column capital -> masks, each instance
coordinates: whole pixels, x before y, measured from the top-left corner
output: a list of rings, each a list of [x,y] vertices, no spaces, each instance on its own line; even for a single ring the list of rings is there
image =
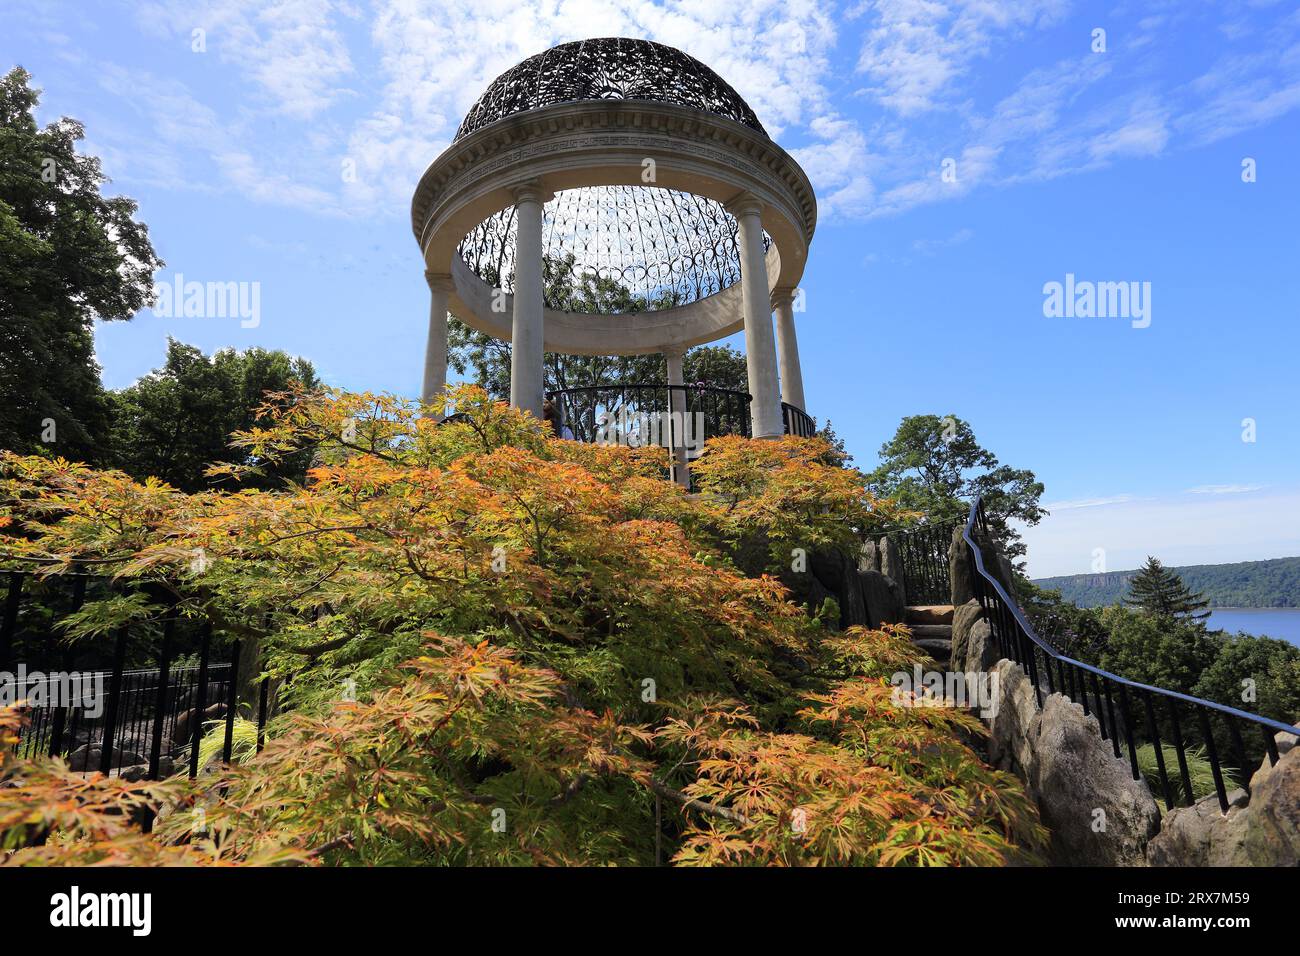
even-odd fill
[[[423,273],[431,291],[449,293],[454,290],[454,284],[450,274],[442,273],[437,273],[427,270]]]
[[[774,311],[783,307],[791,307],[797,290],[791,287],[777,287],[771,291],[771,304]]]
[[[543,205],[548,202],[554,197],[554,193],[543,189],[539,180],[531,180],[514,185],[511,189],[516,203],[533,201]]]
[[[661,347],[660,351],[664,356],[669,357],[679,358],[683,357],[688,348],[686,345],[669,345]]]
[[[755,215],[761,217],[763,210],[763,203],[759,198],[751,193],[743,192],[723,205],[725,209],[737,219],[747,215]]]

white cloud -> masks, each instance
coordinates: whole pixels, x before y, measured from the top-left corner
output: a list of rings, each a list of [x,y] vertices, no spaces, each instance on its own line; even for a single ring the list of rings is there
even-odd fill
[[[153,33],[190,44],[195,29],[204,31],[205,54],[235,66],[259,89],[263,100],[273,110],[296,119],[309,120],[325,110],[345,92],[338,82],[353,71],[350,55],[338,22],[356,15],[350,5],[323,0],[278,0],[272,3],[255,0],[159,0],[136,8],[140,23]]]
[[[154,181],[188,188],[237,188],[256,201],[366,217],[404,212],[418,176],[446,145],[474,99],[502,70],[555,44],[594,35],[642,36],[681,48],[715,69],[751,104],[770,133],[805,167],[817,191],[822,221],[895,215],[925,204],[959,199],[977,189],[1072,175],[1215,141],[1300,109],[1300,16],[1265,18],[1251,12],[1250,54],[1224,39],[1221,54],[1210,47],[1200,63],[1153,68],[1197,21],[1175,4],[1140,20],[1134,11],[1115,11],[1111,54],[1088,54],[1086,21],[1075,17],[1067,29],[1080,29],[1079,54],[1045,64],[1036,49],[1069,12],[1067,0],[872,0],[845,14],[826,0],[765,0],[727,5],[711,0],[484,0],[468,5],[435,0],[377,0],[364,8],[339,0],[153,0],[139,7],[138,20],[151,34],[188,49],[191,29],[207,30],[208,54],[247,95],[214,107],[168,78],[111,77],[126,99],[150,110],[153,141],[133,146],[119,138],[107,147]],[[836,69],[847,48],[867,86],[855,90]],[[355,163],[355,182],[339,175],[344,160]],[[955,181],[941,176],[945,159],[955,161]],[[880,108],[870,120],[859,119],[864,103]],[[1232,8],[1222,18],[1239,24],[1244,9]],[[214,169],[195,169],[194,148]]]
[[[947,3],[936,0],[880,0],[870,6],[872,27],[865,34],[857,68],[875,83],[870,92],[884,105],[904,116],[934,109],[951,93],[957,79],[966,76],[975,61],[989,55],[994,45],[1059,20],[1068,4],[1049,0],[1011,0],[994,4],[983,0],[957,0]],[[966,96],[966,88],[957,93]]]
[[[1209,484],[1188,489],[1187,494],[1207,495],[1245,494],[1261,490],[1266,486],[1247,484]]]
[[[1106,497],[1068,500],[1057,502],[1046,503],[1042,506],[1051,513],[1055,513],[1061,511],[1101,507],[1111,505],[1128,503],[1134,500],[1132,495],[1122,494]]]

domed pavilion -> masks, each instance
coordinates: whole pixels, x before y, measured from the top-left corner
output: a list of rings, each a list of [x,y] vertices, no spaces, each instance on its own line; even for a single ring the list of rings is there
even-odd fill
[[[667,385],[653,386],[665,410],[688,412],[718,399],[682,382],[684,351],[744,330],[749,394],[731,393],[743,405],[736,430],[759,438],[812,431],[812,421],[806,413],[794,318],[795,300],[816,223],[816,199],[804,170],[767,134],[751,107],[708,66],[673,48],[644,40],[607,37],[563,44],[524,60],[497,78],[470,108],[450,145],[425,171],[413,196],[412,227],[423,256],[432,302],[422,396],[427,401],[447,384],[447,313],[494,338],[511,342],[510,404],[541,416],[544,399],[543,351],[603,355],[664,354]],[[548,302],[548,267],[566,262],[574,274],[613,280],[638,307],[608,314],[566,311],[567,301]],[[549,396],[573,418],[596,405],[560,391]]]

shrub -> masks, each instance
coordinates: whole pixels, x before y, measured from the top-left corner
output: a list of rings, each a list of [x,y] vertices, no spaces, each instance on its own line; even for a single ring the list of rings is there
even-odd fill
[[[56,574],[87,558],[123,578],[160,583],[180,596],[182,612],[242,638],[279,682],[287,713],[271,723],[266,749],[231,769],[144,793],[143,800],[202,809],[208,833],[183,852],[185,861],[456,864],[765,863],[969,864],[1025,859],[1041,842],[1042,830],[1017,781],[985,767],[957,736],[979,726],[964,713],[892,705],[888,673],[923,659],[897,631],[831,633],[792,602],[772,571],[790,548],[845,544],[855,523],[892,515],[818,440],[713,441],[699,472],[710,493],[693,499],[662,478],[662,450],[598,447],[554,439],[537,421],[466,387],[448,396],[459,416],[442,425],[413,405],[386,396],[301,393],[271,397],[263,426],[235,436],[246,463],[213,468],[236,479],[290,456],[310,454],[313,464],[303,487],[186,494],[60,461],[5,457],[0,468],[2,554]],[[38,802],[51,792],[57,764],[38,780],[15,762],[1,801]],[[174,809],[158,819],[160,847],[190,838],[190,814]],[[739,567],[739,554],[757,535],[772,547],[766,565]],[[82,630],[123,608],[92,601],[82,610]],[[48,841],[17,856],[53,860],[63,843]],[[102,838],[85,826],[68,834],[81,853]],[[339,700],[343,681],[356,687],[355,699]],[[94,779],[92,793],[117,784]]]

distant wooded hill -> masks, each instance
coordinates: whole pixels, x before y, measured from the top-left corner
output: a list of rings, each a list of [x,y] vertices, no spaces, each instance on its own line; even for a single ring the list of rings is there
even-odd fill
[[[1187,566],[1174,568],[1190,589],[1202,593],[1214,607],[1300,607],[1300,556],[1267,560],[1227,564]],[[1082,574],[1035,579],[1035,585],[1060,592],[1063,598],[1081,607],[1103,606],[1115,603],[1128,593],[1129,582],[1137,570],[1095,574]]]

